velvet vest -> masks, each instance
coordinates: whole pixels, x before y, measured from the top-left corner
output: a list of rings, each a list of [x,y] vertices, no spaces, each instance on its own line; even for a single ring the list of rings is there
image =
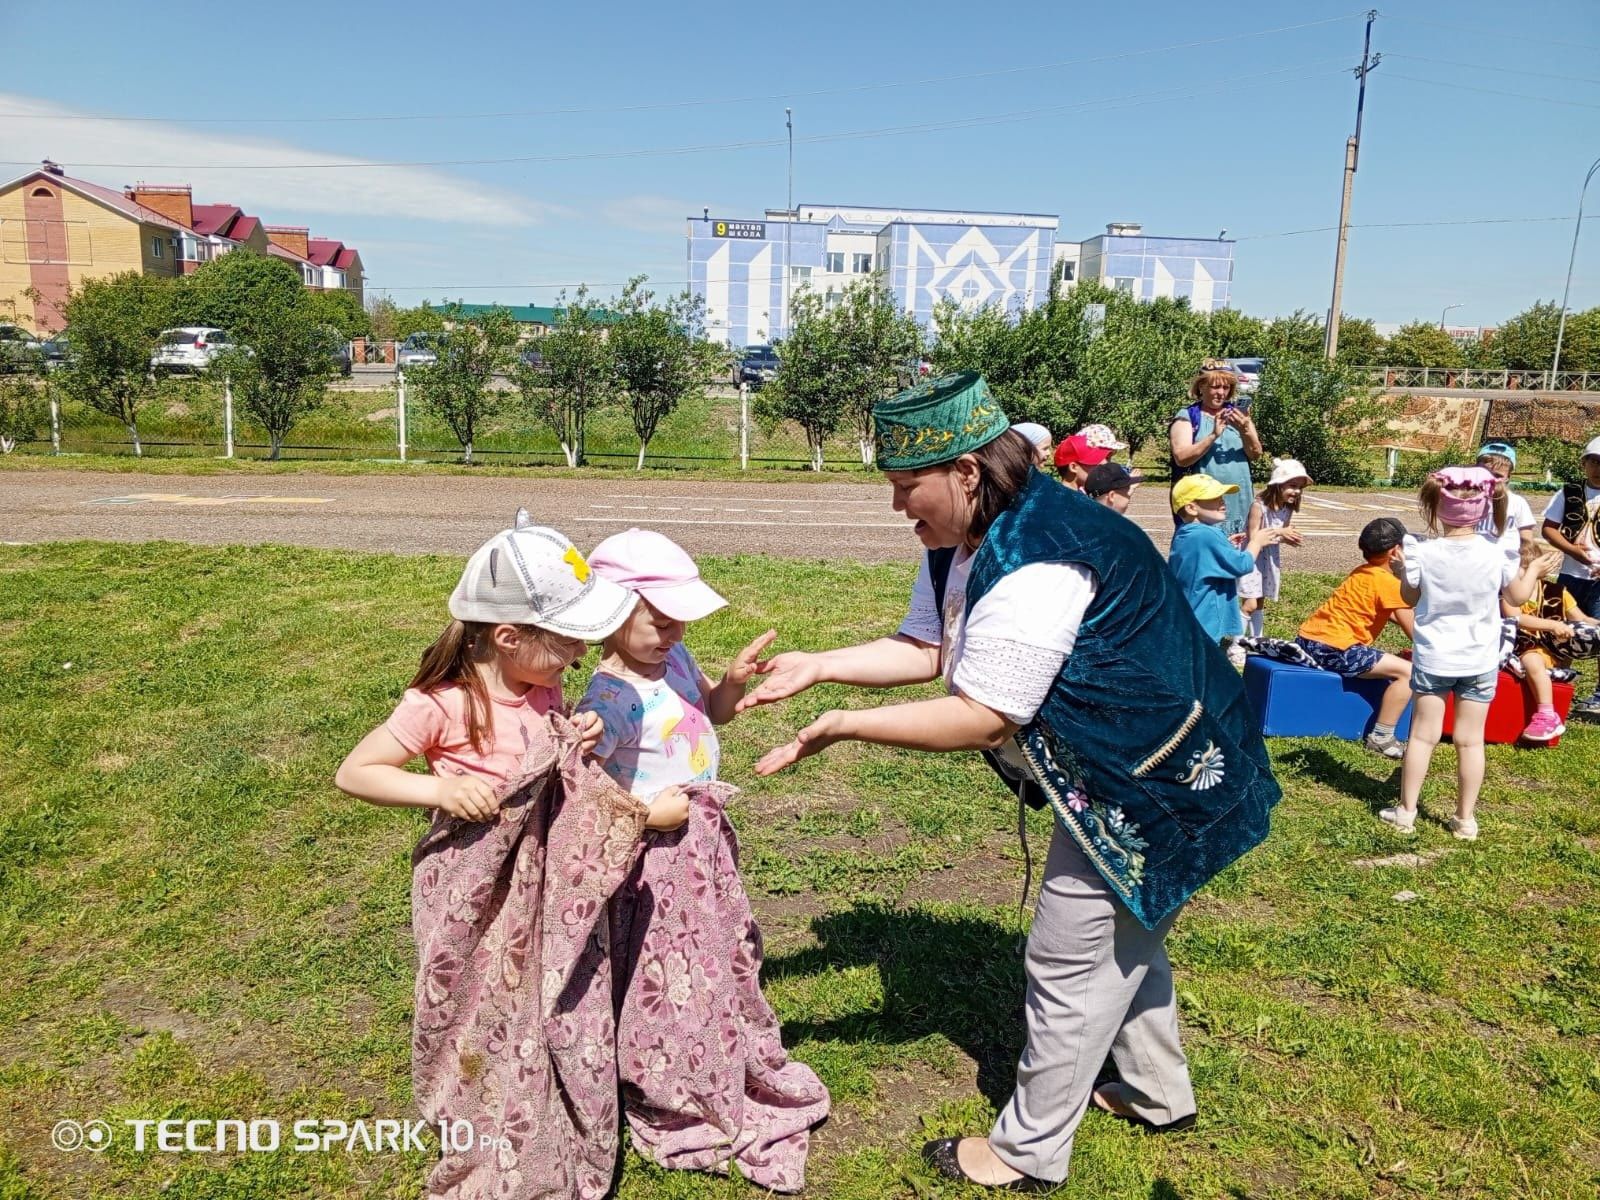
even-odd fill
[[[1035,779],[1024,786],[1009,778],[1007,784],[1026,798],[1037,791],[1114,892],[1145,927],[1153,929],[1209,880],[1267,836],[1270,810],[1282,796],[1240,676],[1196,621],[1167,565],[1147,535],[1131,521],[1034,470],[1025,489],[993,523],[972,560],[966,594],[967,611],[1005,575],[1033,562],[1078,563],[1090,568],[1099,582],[1072,649],[1038,713],[1014,738]],[[929,570],[941,600],[953,550],[930,551]]]
[[[1576,543],[1586,523],[1591,524],[1596,542],[1600,545],[1600,512],[1591,520],[1587,517],[1585,495],[1586,485],[1581,482],[1563,484],[1562,492],[1563,504],[1559,532],[1570,541]]]

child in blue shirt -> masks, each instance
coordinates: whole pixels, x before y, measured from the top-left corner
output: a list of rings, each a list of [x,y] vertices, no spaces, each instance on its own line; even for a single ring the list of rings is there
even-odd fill
[[[1171,493],[1172,508],[1179,523],[1169,550],[1169,562],[1199,622],[1208,635],[1220,642],[1236,638],[1242,631],[1242,619],[1237,597],[1238,580],[1255,569],[1255,556],[1265,547],[1279,542],[1283,529],[1261,526],[1242,547],[1236,547],[1221,527],[1228,518],[1224,497],[1239,490],[1235,484],[1224,484],[1204,474],[1191,474],[1178,481]],[[1237,647],[1229,647],[1231,661]],[[1242,665],[1242,652],[1235,663]]]

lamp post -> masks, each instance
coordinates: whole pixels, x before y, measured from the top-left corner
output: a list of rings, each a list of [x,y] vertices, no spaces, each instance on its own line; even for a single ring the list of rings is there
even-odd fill
[[[1589,168],[1580,191],[1580,198],[1575,223],[1574,235],[1564,289],[1557,341],[1549,374],[1546,381],[1546,390],[1553,389],[1558,368],[1567,314],[1568,299],[1577,246],[1583,217],[1583,209],[1587,186],[1600,167],[1599,158]]]
[[[1445,328],[1446,317],[1448,312],[1464,306],[1464,303],[1446,305],[1442,311],[1439,326],[1442,332]]]
[[[793,137],[792,108],[785,107],[788,146],[787,199],[785,226],[785,253],[784,258],[782,327],[784,336],[788,337],[791,314],[790,292],[792,273],[792,225],[795,217],[793,202]]]

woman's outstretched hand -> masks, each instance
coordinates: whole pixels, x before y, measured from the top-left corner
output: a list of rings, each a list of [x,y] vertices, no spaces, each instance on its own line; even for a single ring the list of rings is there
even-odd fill
[[[764,677],[760,683],[739,700],[735,712],[742,712],[760,705],[787,699],[804,691],[822,680],[822,672],[818,655],[801,651],[790,651],[753,663],[753,674]]]
[[[839,729],[839,711],[833,710],[822,714],[812,723],[798,732],[791,742],[773,749],[759,760],[754,769],[758,776],[770,776],[792,765],[802,759],[821,752],[845,736]]]

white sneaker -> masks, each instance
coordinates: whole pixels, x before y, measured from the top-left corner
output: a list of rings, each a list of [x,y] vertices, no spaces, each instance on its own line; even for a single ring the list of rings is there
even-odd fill
[[[1415,832],[1416,812],[1410,812],[1398,807],[1381,809],[1378,815],[1380,820],[1394,827],[1397,832],[1410,834]]]
[[[1461,840],[1474,841],[1478,838],[1478,824],[1475,818],[1465,818],[1451,817],[1447,823],[1447,827],[1454,837]]]

